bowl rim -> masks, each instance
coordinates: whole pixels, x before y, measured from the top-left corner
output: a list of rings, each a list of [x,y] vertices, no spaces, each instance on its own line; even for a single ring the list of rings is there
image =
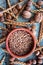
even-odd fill
[[[30,56],[34,51],[36,47],[36,42],[35,37],[32,32],[28,29],[22,28],[18,28],[13,30],[8,34],[6,41],[6,48],[10,55],[14,58],[24,58]],[[22,56],[17,55],[13,53],[12,52],[9,47],[8,41],[10,36],[13,32],[17,31],[18,30],[22,30],[27,32],[32,36],[34,43],[33,50],[32,48],[31,52]]]

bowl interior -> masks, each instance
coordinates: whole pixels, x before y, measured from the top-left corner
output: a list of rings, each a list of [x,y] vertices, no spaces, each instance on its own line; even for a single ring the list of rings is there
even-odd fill
[[[23,57],[29,56],[34,52],[36,45],[35,38],[30,30],[23,28],[19,28],[17,29],[16,29],[12,31],[11,31],[6,40],[6,47],[8,51],[12,57],[20,57],[18,58]],[[22,56],[20,56],[16,54],[15,55],[9,47],[9,42],[8,44],[9,40],[9,39],[12,34],[13,33],[17,31],[19,31],[20,30],[25,31],[30,34],[33,40],[33,44],[31,46],[30,51],[26,54]]]

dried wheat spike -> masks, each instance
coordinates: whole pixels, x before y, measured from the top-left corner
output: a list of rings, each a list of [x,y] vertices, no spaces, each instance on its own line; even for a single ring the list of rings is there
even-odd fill
[[[14,61],[12,62],[11,63],[11,64],[15,64],[26,65],[26,63],[18,61]]]
[[[24,21],[23,23],[21,22],[9,22],[11,23],[7,22],[2,22],[5,24],[7,24],[19,26],[26,26],[27,24],[31,24],[27,22],[25,23]]]
[[[6,21],[8,22],[4,22],[2,23],[9,25],[7,24],[11,25],[22,26],[31,25],[29,24],[33,24],[36,23],[32,21],[30,22],[18,22],[11,20]]]

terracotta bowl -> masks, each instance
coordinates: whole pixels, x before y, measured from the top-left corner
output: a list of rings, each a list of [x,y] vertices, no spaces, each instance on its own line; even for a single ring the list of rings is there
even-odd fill
[[[10,55],[14,58],[25,58],[30,56],[34,51],[36,47],[36,41],[34,36],[32,32],[28,29],[23,28],[19,28],[17,29],[13,29],[15,30],[11,31],[7,37],[6,42],[6,48]],[[34,42],[32,50],[31,49],[30,53],[27,54],[22,56],[15,55],[14,52],[13,54],[11,50],[10,50],[8,41],[13,32],[18,31],[19,30],[26,31],[27,32],[31,35],[33,39],[33,44]]]

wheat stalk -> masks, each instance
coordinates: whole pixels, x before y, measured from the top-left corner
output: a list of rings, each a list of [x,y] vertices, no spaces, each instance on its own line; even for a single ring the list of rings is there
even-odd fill
[[[1,46],[5,43],[5,41],[2,43],[0,43],[0,47]]]
[[[19,2],[7,9],[1,12],[2,13],[3,13],[7,12],[13,8],[17,5],[23,2],[25,1],[23,1],[21,2]]]
[[[32,13],[43,12],[43,9],[38,9],[36,10],[31,10]]]
[[[5,61],[5,55],[1,61],[0,60],[0,65],[3,65],[4,59]]]
[[[1,5],[0,8],[4,10],[5,8],[4,9]]]
[[[38,39],[38,43],[40,43],[41,39],[42,39],[43,31],[43,19],[40,25],[40,31]]]
[[[12,8],[11,11],[10,9],[11,13],[9,11],[9,15],[10,13],[15,19],[15,16],[13,12],[12,13]],[[9,8],[11,7],[10,0],[7,0]]]
[[[37,48],[36,48],[34,52],[42,49],[43,47],[42,45],[41,47]]]
[[[16,20],[17,19],[21,12],[22,12],[26,5],[25,4],[16,16]]]
[[[32,2],[34,6],[35,5],[37,8],[41,8],[42,7],[38,5],[34,2]]]
[[[9,30],[8,29],[1,26],[0,27],[0,31],[1,29],[9,32]]]
[[[1,48],[4,52],[9,54],[7,50],[2,48]]]
[[[1,43],[6,40],[6,37],[2,37],[4,38],[0,39],[0,43]]]

